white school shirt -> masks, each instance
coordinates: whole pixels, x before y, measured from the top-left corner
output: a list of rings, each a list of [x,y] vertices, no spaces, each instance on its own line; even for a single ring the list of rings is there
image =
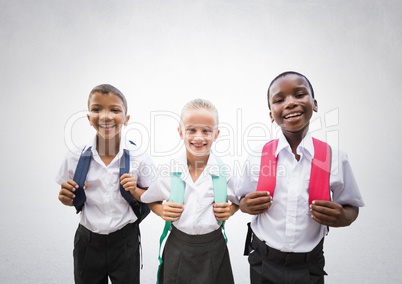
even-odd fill
[[[207,164],[199,178],[194,183],[189,173],[186,154],[180,156],[171,163],[172,165],[168,171],[160,171],[155,182],[152,183],[148,189],[141,197],[141,201],[147,203],[169,200],[171,184],[171,172],[182,172],[181,177],[185,183],[184,204],[183,202],[184,209],[181,216],[177,221],[173,222],[174,226],[181,231],[190,235],[197,235],[209,233],[216,230],[220,227],[214,214],[213,208],[214,198],[212,174],[219,175],[219,168],[214,156],[210,155]],[[234,189],[235,181],[228,171],[227,192],[227,196],[228,200],[235,204],[239,204],[239,200],[234,193]]]
[[[256,236],[269,246],[285,252],[310,252],[327,233],[327,227],[319,224],[311,219],[311,215],[309,210],[308,191],[311,167],[311,161],[314,154],[313,140],[308,133],[297,148],[297,152],[300,156],[300,161],[296,160],[284,135],[281,133],[275,155],[278,157],[276,184],[272,206],[265,212],[252,218],[251,227]],[[332,153],[330,183],[330,188],[333,201],[343,205],[350,205],[358,207],[363,207],[364,203],[346,154],[331,146]],[[240,180],[236,192],[238,196],[244,196],[249,193],[256,191],[259,175],[262,149],[265,144],[258,147],[247,159],[245,165],[245,171]]]
[[[138,187],[148,187],[154,176],[154,171],[150,170],[153,165],[150,157],[146,154],[138,154],[138,146],[133,145],[122,135],[119,152],[115,157],[110,164],[106,166],[96,150],[96,137],[83,150],[69,151],[63,161],[56,177],[56,182],[59,184],[73,178],[80,155],[84,151],[91,145],[92,156],[90,165],[86,180],[88,186],[85,190],[86,200],[80,215],[80,224],[95,233],[102,234],[109,234],[122,228],[129,223],[135,222],[137,218],[129,204],[122,196],[119,189],[120,183],[120,160],[123,154],[123,149],[128,149],[130,152],[130,172],[137,181]]]

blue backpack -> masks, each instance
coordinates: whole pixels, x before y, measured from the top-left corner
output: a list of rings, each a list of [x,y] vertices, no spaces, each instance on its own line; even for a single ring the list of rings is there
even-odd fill
[[[86,198],[85,192],[83,188],[89,168],[92,156],[91,146],[88,149],[82,152],[79,159],[73,179],[78,185],[80,187],[74,192],[75,196],[73,200],[73,204],[77,211],[77,215],[81,210],[84,205]],[[125,190],[120,183],[120,192],[124,199],[128,202],[138,219],[137,222],[139,223],[151,212],[147,204],[138,201],[132,196],[130,192]],[[128,149],[124,149],[123,155],[120,162],[120,175],[121,177],[124,173],[128,173],[130,169],[130,153]],[[135,145],[135,142],[129,141],[131,144]]]

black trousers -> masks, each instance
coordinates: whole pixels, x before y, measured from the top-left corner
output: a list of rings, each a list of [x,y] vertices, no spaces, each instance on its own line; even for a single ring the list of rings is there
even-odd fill
[[[127,225],[121,229],[108,235],[104,235],[93,233],[80,224],[75,234],[73,255],[74,257],[74,275],[76,284],[107,284],[109,277],[113,284],[140,284],[140,272],[139,237],[140,237],[138,224],[134,223]]]
[[[252,250],[248,258],[250,266],[250,278],[251,284],[323,284],[325,272],[324,269],[325,261],[323,251],[323,239],[310,253],[288,253],[279,251],[268,246],[263,242],[259,240],[257,236],[253,235],[253,239],[251,243],[251,248]]]

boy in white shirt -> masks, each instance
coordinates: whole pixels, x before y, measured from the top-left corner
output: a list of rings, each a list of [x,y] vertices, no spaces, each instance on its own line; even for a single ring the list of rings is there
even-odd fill
[[[275,195],[271,196],[274,192],[256,191],[257,184],[259,184],[263,145],[253,152],[258,154],[249,156],[245,165],[246,171],[235,194],[243,197],[240,202],[240,210],[254,216],[249,227],[249,236],[246,250],[250,249],[249,259],[251,283],[294,283],[301,284],[324,283],[324,267],[323,240],[328,231],[328,226],[339,227],[348,226],[357,218],[359,210],[364,204],[346,154],[332,147],[329,179],[328,200],[314,200],[309,205],[310,185],[313,157],[316,150],[312,136],[308,133],[310,119],[318,107],[311,84],[305,76],[297,72],[289,71],[278,75],[271,83],[268,89],[268,104],[272,121],[278,124],[282,131],[274,155],[277,160]],[[329,189],[332,194],[332,202],[329,198]]]
[[[71,206],[79,190],[83,191],[73,179],[81,153],[88,151],[91,155],[89,168],[84,187],[85,203],[78,206],[74,203],[80,215],[80,223],[76,232],[74,242],[74,273],[75,283],[88,283],[107,284],[109,277],[113,284],[126,283],[140,283],[140,267],[139,220],[123,193],[130,192],[129,198],[138,186],[145,189],[149,186],[153,177],[149,168],[153,165],[149,155],[137,153],[138,147],[122,134],[122,129],[128,122],[130,117],[127,113],[127,101],[123,94],[116,88],[110,85],[105,84],[97,86],[91,90],[88,100],[89,115],[87,115],[90,125],[95,128],[97,133],[91,144],[86,146],[82,152],[68,152],[59,170],[56,180],[60,185],[59,199],[64,205]],[[124,163],[127,154],[129,154],[129,172],[120,176],[120,168]],[[120,191],[120,184],[124,189],[122,194]]]

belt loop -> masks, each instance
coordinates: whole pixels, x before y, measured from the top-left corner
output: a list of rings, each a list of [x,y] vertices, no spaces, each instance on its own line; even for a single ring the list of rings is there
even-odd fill
[[[141,236],[139,228],[138,229],[138,239],[139,245],[140,261],[140,268],[143,269],[143,254],[141,240]]]
[[[264,252],[267,257],[269,253],[269,247],[266,243],[261,241],[263,243],[264,247]]]
[[[309,262],[310,258],[310,253],[307,253],[305,256],[305,263]]]
[[[129,226],[129,224],[128,224],[120,230],[121,232],[122,238],[125,239],[126,237],[126,230]]]
[[[243,255],[245,256],[249,255],[250,251],[250,246],[252,242],[253,237],[253,233],[250,224],[250,222],[248,222],[247,225],[248,228],[246,237],[244,251]]]
[[[92,238],[92,232],[83,226],[84,225],[79,224],[78,229],[80,233],[84,235],[88,238],[88,242],[90,242]]]

